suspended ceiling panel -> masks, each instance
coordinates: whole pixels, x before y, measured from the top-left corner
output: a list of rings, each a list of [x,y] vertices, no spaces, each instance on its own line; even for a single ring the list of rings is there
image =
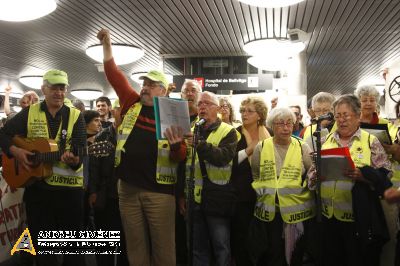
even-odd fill
[[[53,68],[63,69],[68,72],[72,88],[101,88],[106,94],[112,91],[103,74],[98,71],[95,62],[86,56],[85,47],[98,43],[96,33],[103,27],[111,29],[113,42],[130,44],[142,47],[145,51],[145,56],[137,62],[122,67],[126,75],[159,67],[163,57],[197,56],[235,56],[246,55],[242,49],[245,43],[255,39],[277,37],[286,37],[287,29],[297,28],[309,33],[310,37],[306,47],[307,59],[307,70],[308,98],[320,91],[328,91],[336,94],[351,93],[363,77],[380,79],[379,73],[384,63],[399,57],[400,45],[398,30],[400,26],[400,1],[370,0],[308,0],[289,7],[273,9],[258,8],[242,4],[236,0],[115,0],[111,1],[95,0],[59,0],[57,9],[48,16],[34,21],[17,23],[0,22],[0,86],[9,82],[26,90],[17,80],[19,76],[41,72]],[[175,67],[165,69],[172,74],[180,74]]]

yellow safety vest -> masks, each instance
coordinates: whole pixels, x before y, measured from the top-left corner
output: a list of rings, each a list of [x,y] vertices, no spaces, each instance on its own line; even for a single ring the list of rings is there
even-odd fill
[[[340,221],[349,222],[353,222],[354,220],[352,204],[352,190],[354,183],[350,178],[343,176],[342,179],[334,181],[325,181],[321,182],[321,189],[322,211],[323,215],[330,219],[333,216]],[[361,129],[361,139],[355,138],[350,149],[350,155],[355,164],[358,168],[371,165],[371,151],[370,147],[376,137]],[[333,137],[333,133],[331,133],[324,144],[322,145],[322,149],[338,148],[338,144]]]
[[[215,166],[206,161],[204,161],[207,172],[208,177],[211,182],[222,185],[229,183],[233,163],[230,161],[227,165],[220,167]],[[234,127],[226,123],[222,122],[217,129],[210,133],[206,141],[214,146],[218,146],[221,141]],[[194,193],[194,198],[196,203],[201,203],[201,194],[203,183],[203,179],[200,166],[199,159],[196,153],[195,164],[195,177],[194,184],[195,182]],[[191,160],[192,156],[190,150],[188,150],[187,155],[186,168],[187,180],[190,173]],[[239,141],[240,137],[240,133],[236,131],[237,136]],[[192,132],[194,129],[192,127]]]
[[[311,132],[314,133],[316,129],[317,125],[315,124],[313,124],[307,127],[306,128],[305,133],[304,131],[303,139],[305,140],[309,137],[311,136]],[[331,132],[335,132],[337,128],[337,123],[335,122],[330,131]]]
[[[291,141],[278,179],[276,168],[275,154],[273,138],[265,139],[262,143],[262,149],[260,155],[260,177],[252,182],[252,186],[257,194],[257,199],[254,214],[260,220],[269,222],[274,219],[276,210],[276,198],[278,196],[279,208],[282,218],[285,223],[297,223],[312,218],[315,214],[315,205],[313,196],[307,186],[307,182],[302,183],[302,146],[304,142],[292,136]]]
[[[393,187],[400,188],[400,163],[395,160],[391,158],[392,168],[393,176],[392,174],[391,182],[393,183]],[[393,125],[390,131],[390,135],[392,140],[392,142],[394,142],[396,138],[397,132],[399,129],[400,128],[396,127]]]
[[[71,169],[68,165],[62,162],[54,162],[52,169],[53,173],[52,176],[45,178],[44,181],[49,184],[55,186],[79,187],[83,187],[83,166],[76,170]],[[27,134],[27,138],[43,138],[50,139],[45,112],[40,109],[40,103],[30,105],[28,117]],[[66,147],[67,151],[70,147],[70,141],[73,129],[75,123],[79,117],[80,111],[75,108],[68,107],[70,111],[68,125],[67,130]],[[60,139],[61,129],[61,123],[55,139],[55,141],[58,143]]]
[[[169,159],[170,151],[170,146],[167,140],[158,140],[158,150],[157,159],[156,180],[158,184],[164,184],[168,185],[175,184],[177,180],[177,163],[173,162]],[[118,128],[117,141],[115,160],[115,167],[119,166],[121,159],[121,152],[125,152],[124,146],[129,136],[132,131],[142,108],[142,104],[139,102],[131,106],[124,118],[121,124]]]

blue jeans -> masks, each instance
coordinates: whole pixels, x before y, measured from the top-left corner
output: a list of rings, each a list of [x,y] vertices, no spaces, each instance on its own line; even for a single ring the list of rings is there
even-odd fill
[[[210,265],[211,252],[210,241],[216,261],[215,266],[226,266],[230,265],[231,254],[230,245],[230,218],[210,216],[205,215],[200,208],[201,205],[195,204],[193,216],[193,266],[199,266]]]

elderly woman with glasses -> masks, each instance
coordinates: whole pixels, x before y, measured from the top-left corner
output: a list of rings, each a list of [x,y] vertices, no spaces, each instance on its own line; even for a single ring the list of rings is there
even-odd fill
[[[247,97],[241,102],[240,111],[241,117],[243,124],[236,129],[241,135],[236,151],[236,156],[234,160],[232,171],[231,180],[237,192],[238,197],[235,212],[232,218],[231,227],[232,256],[235,261],[236,266],[246,265],[251,265],[250,258],[246,246],[246,239],[248,235],[249,224],[252,218],[256,196],[251,184],[253,180],[250,164],[251,158],[254,148],[258,142],[270,137],[270,135],[266,128],[266,121],[268,110],[265,102],[262,98],[254,97]]]
[[[387,177],[391,166],[381,144],[376,137],[363,130],[359,126],[361,115],[361,103],[357,97],[351,94],[340,97],[333,105],[337,129],[329,134],[323,142],[322,149],[326,149],[342,147],[348,147],[356,169],[344,169],[342,177],[328,180],[321,176],[321,190],[323,222],[323,255],[324,265],[379,265],[379,257],[381,248],[387,236],[387,229],[379,199],[383,192],[390,184]]]
[[[371,85],[364,85],[356,89],[354,93],[361,102],[361,113],[360,122],[368,124],[386,124],[390,121],[378,117],[377,108],[380,95],[375,86]]]
[[[313,113],[315,116],[319,116],[327,114],[333,111],[332,105],[335,100],[335,96],[330,93],[326,92],[320,92],[313,96],[311,103]],[[312,141],[307,141],[316,130],[317,126],[316,123],[308,126],[300,133],[300,137],[302,137],[310,146]],[[322,135],[330,132],[335,130],[336,128],[334,121],[327,120],[323,120],[321,123]]]
[[[386,119],[379,117],[378,108],[379,107],[378,103],[380,96],[379,92],[374,85],[365,85],[358,88],[355,92],[355,94],[361,102],[361,116],[360,120],[361,124],[361,128],[370,125],[383,124],[387,124],[391,138],[394,144],[382,143],[383,146],[386,152],[391,157],[393,175],[391,180],[396,188],[400,186],[400,170],[398,161],[395,160],[395,154],[397,149],[399,148],[397,135],[398,131],[398,127],[393,125],[391,122]],[[386,220],[390,231],[391,241],[387,244],[385,246],[382,253],[383,255],[381,259],[381,265],[385,265],[393,262],[395,255],[394,248],[396,240],[396,236],[398,228],[397,217],[398,219],[398,209],[396,205],[391,206],[382,201],[383,208]]]
[[[219,103],[220,107],[219,112],[222,121],[235,127],[239,126],[241,124],[236,121],[235,120],[235,116],[234,112],[233,107],[230,101],[227,97],[223,97],[219,98]]]
[[[253,262],[257,262],[263,265],[302,265],[302,261],[310,219],[315,215],[314,198],[307,185],[306,173],[312,164],[309,146],[300,139],[292,136],[294,123],[296,118],[293,112],[288,108],[274,108],[269,114],[266,125],[273,129],[274,137],[263,140],[255,148],[251,161],[253,180],[252,185],[257,195],[252,226],[259,228],[259,239],[253,239],[260,248],[259,252]],[[258,242],[264,239],[264,243]]]

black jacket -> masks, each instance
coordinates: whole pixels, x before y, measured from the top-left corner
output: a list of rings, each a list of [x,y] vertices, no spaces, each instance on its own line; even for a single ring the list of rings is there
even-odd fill
[[[99,204],[100,203],[107,198],[118,198],[117,187],[117,179],[114,173],[114,167],[115,149],[113,149],[108,156],[100,157],[90,156],[89,163],[89,173],[88,190],[89,194],[93,193],[97,193],[98,200],[100,200]],[[116,142],[116,136],[115,131],[112,125],[107,128],[103,129],[95,139],[95,142],[103,141],[107,141],[113,144],[115,148]]]
[[[371,183],[369,184],[362,182],[356,182],[352,190],[353,208],[353,212],[355,220],[356,229],[356,233],[360,241],[364,248],[373,246],[377,247],[381,247],[390,239],[386,221],[381,204],[380,199],[386,189],[392,186],[392,184],[387,176],[388,172],[385,168],[376,169],[369,166],[365,166],[360,169],[365,179],[366,179]]]

